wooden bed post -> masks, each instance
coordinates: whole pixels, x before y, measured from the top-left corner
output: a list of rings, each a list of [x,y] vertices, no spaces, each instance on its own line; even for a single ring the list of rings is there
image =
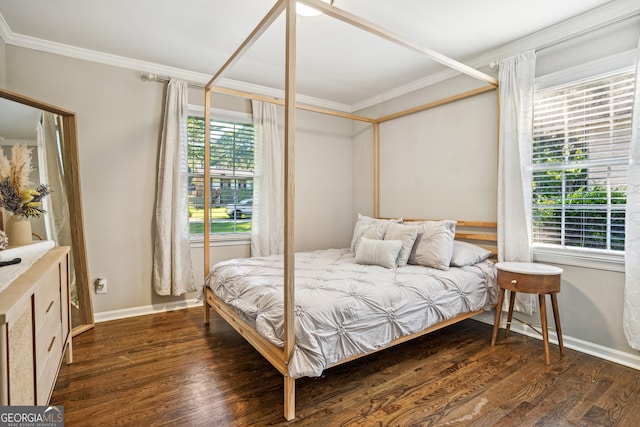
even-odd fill
[[[295,297],[294,293],[295,284],[294,227],[295,189],[294,173],[295,153],[296,76],[296,0],[286,0],[286,58],[285,81],[285,138],[284,179],[284,207],[285,211],[284,220],[284,355],[287,367],[295,344],[295,326],[294,307]],[[287,421],[295,418],[295,380],[289,377],[287,373],[284,377],[284,416]]]
[[[203,206],[204,210],[203,221],[204,249],[204,278],[206,279],[210,269],[210,238],[209,230],[210,211],[209,211],[211,196],[210,189],[210,113],[211,91],[209,87],[205,87],[205,110],[204,115],[205,127],[204,150],[204,195]],[[205,297],[203,300],[204,308],[204,320],[205,324],[210,324],[210,309]]]
[[[379,122],[373,122],[373,206],[373,216],[378,219],[379,215]]]

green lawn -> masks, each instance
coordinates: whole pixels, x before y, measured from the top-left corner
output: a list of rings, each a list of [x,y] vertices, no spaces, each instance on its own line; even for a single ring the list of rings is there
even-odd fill
[[[211,233],[243,233],[251,231],[251,220],[241,220],[235,223],[232,221],[218,222],[214,221],[211,225]],[[190,223],[190,235],[198,234],[203,235],[204,225],[202,222],[197,222],[195,223]]]
[[[230,219],[226,212],[226,207],[219,207],[217,208],[211,208],[211,219],[215,220],[218,219]],[[196,219],[202,219],[204,216],[204,209],[200,208],[196,208],[190,205],[189,210],[189,217]]]
[[[246,233],[251,231],[251,219],[242,219],[235,222],[229,219],[224,206],[219,208],[213,208],[211,211],[211,218],[213,222],[211,225],[211,233]],[[204,209],[198,209],[190,206],[189,211],[189,217],[197,221],[198,222],[190,222],[190,235],[202,235],[204,230],[204,225],[202,221],[204,216]]]

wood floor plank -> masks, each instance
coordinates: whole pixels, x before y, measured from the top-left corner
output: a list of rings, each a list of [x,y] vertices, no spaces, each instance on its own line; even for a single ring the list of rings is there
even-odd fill
[[[610,371],[611,381],[617,386],[607,388],[607,390],[599,396],[592,408],[585,414],[585,418],[593,420],[594,411],[600,412],[600,421],[606,425],[614,425],[620,421],[625,419],[627,413],[635,413],[638,409],[638,401],[637,396],[640,391],[640,378],[633,376],[629,376],[624,369],[617,369],[615,368]],[[636,425],[640,424],[640,418],[638,416]],[[591,415],[591,419],[588,415]]]
[[[567,349],[565,358],[545,366],[541,341],[514,333],[506,340],[490,347],[491,326],[471,319],[387,350],[326,370],[320,378],[301,378],[296,381],[297,418],[289,423],[283,419],[283,380],[281,375],[240,336],[213,312],[211,324],[205,327],[201,309],[197,308],[96,324],[95,328],[74,338],[74,364],[62,366],[50,404],[64,405],[66,426],[265,426],[269,425],[302,426],[559,426],[636,426],[640,420],[640,372]]]

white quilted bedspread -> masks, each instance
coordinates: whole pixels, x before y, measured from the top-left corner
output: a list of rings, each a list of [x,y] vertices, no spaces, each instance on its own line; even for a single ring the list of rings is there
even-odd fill
[[[404,335],[415,333],[460,313],[486,308],[497,301],[496,270],[492,262],[486,261],[474,266],[450,269],[446,271],[411,265],[395,269],[355,264],[353,253],[346,249],[330,249],[296,254],[296,271],[295,288],[296,344],[289,366],[289,373],[294,378],[305,376],[319,376],[324,369],[348,357],[371,352]],[[216,295],[253,325],[260,334],[277,346],[283,347],[283,256],[271,256],[225,261],[214,266],[206,282]]]

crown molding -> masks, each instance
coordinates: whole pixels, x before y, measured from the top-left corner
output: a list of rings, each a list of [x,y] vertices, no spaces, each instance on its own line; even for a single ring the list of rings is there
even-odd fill
[[[268,87],[240,81],[222,78],[219,85],[226,88],[242,91],[254,94],[258,94],[279,99],[284,99],[285,95],[284,90],[271,88]],[[324,108],[337,111],[351,113],[353,108],[350,105],[304,95],[296,94],[296,101],[299,103]],[[211,76],[208,76],[204,83],[208,82]]]
[[[485,67],[490,63],[526,50],[543,48],[555,43],[575,37],[603,27],[615,22],[640,14],[640,4],[635,0],[615,0],[575,17],[554,25],[463,62],[474,68]],[[98,63],[154,74],[179,78],[194,84],[203,86],[210,80],[210,75],[184,69],[157,64],[67,45],[13,33],[0,13],[0,37],[8,44]],[[455,70],[446,69],[351,105],[298,94],[297,101],[308,105],[351,113],[433,85],[459,75]],[[283,90],[230,79],[222,78],[218,85],[222,87],[277,98],[284,98]]]
[[[82,60],[139,71],[143,73],[149,73],[168,77],[179,78],[197,86],[206,86],[212,75],[134,59],[68,45],[13,33],[0,13],[0,35],[6,44],[50,53]],[[218,85],[222,87],[280,99],[284,98],[284,90],[276,89],[259,85],[226,78],[221,78]],[[346,104],[326,100],[309,96],[298,94],[296,98],[298,102],[318,107],[345,112],[351,112],[351,106]]]
[[[364,109],[412,92],[416,91],[441,82],[459,75],[462,73],[449,68],[429,75],[420,79],[398,87],[391,90],[354,104],[351,107],[353,112],[359,111]]]

